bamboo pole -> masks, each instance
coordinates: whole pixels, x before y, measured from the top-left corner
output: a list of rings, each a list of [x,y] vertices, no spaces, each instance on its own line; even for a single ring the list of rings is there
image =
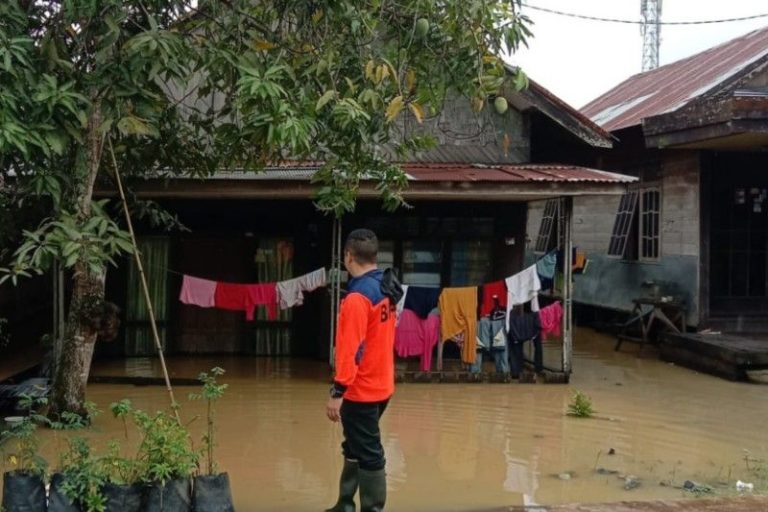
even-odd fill
[[[160,361],[167,392],[168,392],[171,402],[171,406],[178,422],[181,423],[177,405],[171,384],[162,346],[157,328],[155,316],[147,281],[142,262],[129,210],[117,164],[111,139],[108,139],[109,148],[112,161],[114,174],[116,179],[126,221],[134,250],[134,257],[141,281],[143,293],[148,310],[153,337]]]

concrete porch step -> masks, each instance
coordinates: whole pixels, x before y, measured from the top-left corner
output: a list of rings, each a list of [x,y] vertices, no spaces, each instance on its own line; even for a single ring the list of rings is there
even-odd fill
[[[659,347],[659,353],[662,360],[707,373],[733,380],[747,380],[747,370],[768,368],[768,339],[755,335],[737,335],[726,333],[668,333],[662,336]]]

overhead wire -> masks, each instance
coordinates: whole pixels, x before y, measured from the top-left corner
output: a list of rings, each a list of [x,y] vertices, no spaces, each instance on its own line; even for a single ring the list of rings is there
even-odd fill
[[[523,7],[542,12],[563,16],[593,21],[616,23],[639,25],[643,25],[647,24],[644,20],[633,20],[586,15],[570,12],[563,11],[532,5],[528,3],[522,3]],[[753,20],[768,17],[768,13],[764,13],[747,16],[708,20],[674,21],[661,21],[652,23],[653,25],[674,26],[714,24],[734,22]]]

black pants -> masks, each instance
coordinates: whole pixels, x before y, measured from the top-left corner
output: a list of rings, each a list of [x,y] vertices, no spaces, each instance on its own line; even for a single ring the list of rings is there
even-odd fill
[[[370,403],[354,402],[345,399],[342,404],[340,413],[345,441],[341,444],[345,458],[358,461],[359,467],[364,470],[371,471],[379,470],[385,468],[385,459],[379,426],[379,421],[387,406],[388,401]]]
[[[510,342],[509,346],[509,350],[511,373],[515,378],[522,373],[524,361],[524,353],[523,349],[526,342]],[[543,349],[540,336],[533,339],[534,349],[534,370],[537,372],[543,372]]]

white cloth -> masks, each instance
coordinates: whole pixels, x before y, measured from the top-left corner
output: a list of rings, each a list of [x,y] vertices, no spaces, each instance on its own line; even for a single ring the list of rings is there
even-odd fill
[[[402,290],[403,294],[401,298],[396,305],[396,318],[398,323],[404,307],[406,298],[409,285],[401,285]]]
[[[510,313],[513,307],[519,305],[531,302],[531,310],[535,312],[539,310],[538,293],[541,289],[541,283],[537,271],[536,265],[534,264],[519,273],[505,279],[507,290],[507,302],[506,311],[507,317],[506,324],[509,331],[509,325]]]
[[[321,268],[307,274],[289,280],[278,282],[277,287],[278,301],[281,309],[286,309],[304,304],[304,292],[310,292],[316,289],[327,285],[327,277],[325,268]]]

